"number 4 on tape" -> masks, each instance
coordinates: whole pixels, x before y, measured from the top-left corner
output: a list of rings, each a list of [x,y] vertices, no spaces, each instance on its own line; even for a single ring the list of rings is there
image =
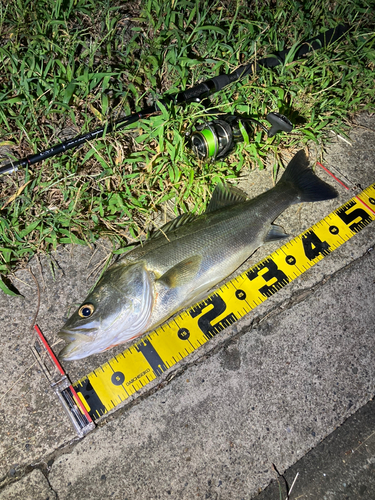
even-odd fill
[[[97,419],[118,405],[210,339],[225,328],[232,324],[314,265],[357,233],[375,219],[375,183],[313,226],[240,275],[224,285],[198,304],[181,313],[74,384],[75,389],[92,419]]]

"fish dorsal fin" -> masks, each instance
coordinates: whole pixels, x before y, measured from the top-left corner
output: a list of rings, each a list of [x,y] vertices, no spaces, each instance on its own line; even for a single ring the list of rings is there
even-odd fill
[[[287,238],[291,235],[286,234],[283,228],[280,226],[271,223],[271,227],[264,240],[264,243],[281,240]]]
[[[193,214],[189,213],[185,213],[172,220],[168,222],[158,229],[151,235],[149,239],[154,239],[162,237],[167,237],[168,233],[192,221],[196,218]]]
[[[161,282],[169,288],[175,288],[179,286],[185,285],[194,279],[199,269],[202,260],[202,256],[198,255],[194,255],[180,262],[174,266],[161,276],[157,281]]]
[[[206,210],[206,213],[215,211],[222,208],[244,202],[247,198],[246,194],[242,192],[239,188],[232,186],[228,184],[223,183],[221,184],[217,184],[216,186],[209,204]]]

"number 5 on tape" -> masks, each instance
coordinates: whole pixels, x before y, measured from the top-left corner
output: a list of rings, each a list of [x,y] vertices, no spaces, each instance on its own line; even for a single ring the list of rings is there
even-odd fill
[[[92,418],[97,419],[112,409],[202,345],[226,327],[232,324],[314,265],[365,227],[375,219],[375,183],[313,226],[237,277],[225,284],[204,300],[170,320],[74,384],[77,393]]]

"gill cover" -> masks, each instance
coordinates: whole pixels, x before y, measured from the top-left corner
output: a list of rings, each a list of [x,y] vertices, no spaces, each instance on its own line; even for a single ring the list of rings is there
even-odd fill
[[[116,345],[123,343],[143,333],[147,328],[151,315],[153,303],[153,292],[151,280],[143,262],[139,262],[132,264],[124,264],[120,262],[111,266],[105,273],[93,290],[74,314],[69,319],[59,333],[60,337],[70,342],[60,353],[61,358],[67,360],[79,359],[105,350]],[[92,306],[90,310],[91,314],[86,318],[82,314],[88,304]]]

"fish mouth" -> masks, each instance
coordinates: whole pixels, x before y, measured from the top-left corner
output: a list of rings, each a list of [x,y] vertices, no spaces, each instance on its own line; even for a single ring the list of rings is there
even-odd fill
[[[93,341],[93,338],[87,335],[76,332],[74,333],[66,330],[62,330],[56,334],[64,340],[70,342],[59,352],[59,358],[65,361],[70,361],[78,359],[87,356],[87,349],[88,345]]]
[[[63,340],[70,341],[80,340],[83,342],[90,342],[94,339],[85,333],[73,332],[69,330],[65,330],[63,329],[59,331],[57,335],[63,339]],[[94,328],[90,329],[88,329],[84,331],[88,333],[97,329]]]

